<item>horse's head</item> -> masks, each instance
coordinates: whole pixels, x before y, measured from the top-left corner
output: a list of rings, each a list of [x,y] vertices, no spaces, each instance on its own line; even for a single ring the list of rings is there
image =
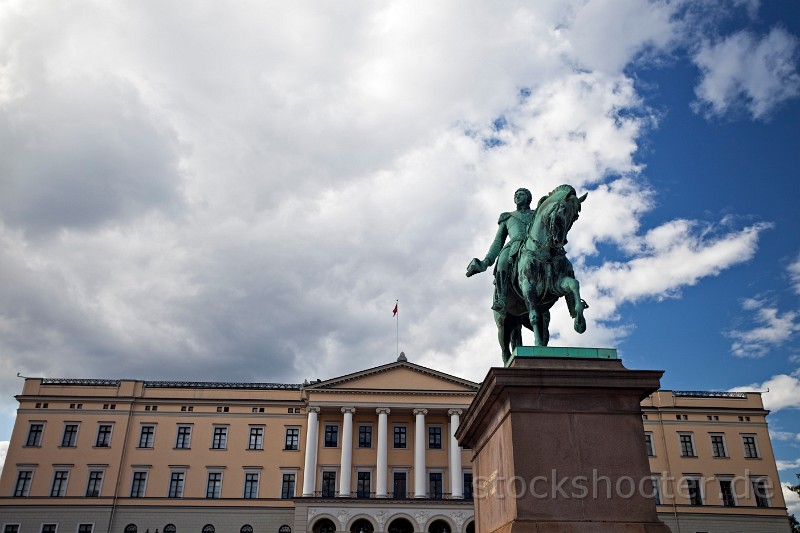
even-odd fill
[[[541,199],[537,208],[535,217],[541,222],[537,225],[547,234],[539,237],[539,242],[547,242],[549,246],[556,249],[563,248],[567,241],[566,237],[574,222],[578,219],[582,203],[588,194],[578,197],[574,188],[565,184],[557,187],[546,196]]]

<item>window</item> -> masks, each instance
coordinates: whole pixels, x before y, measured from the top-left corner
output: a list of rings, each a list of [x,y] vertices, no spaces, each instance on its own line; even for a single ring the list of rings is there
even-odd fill
[[[77,533],[92,533],[93,529],[93,524],[79,524],[78,527]]]
[[[183,493],[185,478],[185,472],[172,472],[171,474],[168,495],[169,498],[181,498]]]
[[[338,425],[328,424],[325,425],[324,440],[324,447],[329,448],[338,446]]]
[[[248,524],[244,525],[240,528],[240,533],[254,533],[254,530],[252,526]]]
[[[282,481],[281,496],[282,499],[292,499],[295,495],[295,474],[291,473],[284,473],[282,477]]]
[[[757,507],[770,507],[768,496],[768,486],[767,481],[763,479],[751,480],[753,492]]]
[[[130,495],[131,498],[140,498],[145,496],[145,492],[147,477],[147,471],[134,471],[133,474],[131,490]]]
[[[222,472],[210,472],[208,475],[207,485],[206,498],[218,498],[220,497],[222,478]]]
[[[62,447],[75,447],[77,442],[78,424],[69,423],[65,424],[61,444]]]
[[[141,428],[139,441],[138,448],[153,448],[154,438],[155,426],[151,425],[142,425]]]
[[[727,457],[727,453],[725,447],[724,436],[721,434],[712,434],[711,436],[712,456],[716,458],[723,458]]]
[[[406,498],[407,486],[406,482],[407,476],[406,472],[394,472],[393,477],[393,497],[396,499]]]
[[[99,497],[101,490],[104,472],[97,470],[90,470],[89,475],[86,492],[86,497]]]
[[[357,483],[356,498],[369,498],[371,490],[371,473],[367,471],[358,471],[357,474]]]
[[[473,499],[473,477],[472,472],[463,472],[463,489],[464,499]]]
[[[67,485],[69,473],[69,471],[65,470],[56,470],[54,473],[53,481],[50,494],[51,497],[64,497],[66,492]]]
[[[742,436],[744,451],[744,458],[759,458],[758,450],[756,444],[756,437],[753,435],[744,435]]]
[[[730,507],[735,507],[736,505],[732,484],[732,480],[722,480],[722,478],[719,482],[720,486],[720,496],[723,506]]]
[[[336,494],[336,471],[323,471],[322,480],[322,497],[334,497]]]
[[[285,436],[285,450],[299,450],[299,428],[287,428]]]
[[[57,529],[57,524],[42,524],[41,533],[56,533]]]
[[[177,533],[177,529],[175,525],[170,523],[165,526],[164,525],[163,533]]]
[[[394,448],[405,449],[407,441],[407,430],[406,426],[394,426]]]
[[[652,476],[651,479],[652,487],[652,491],[651,495],[656,505],[662,504],[660,486],[660,478],[657,476]]]
[[[251,450],[263,450],[263,445],[264,427],[255,426],[251,426],[250,431],[248,449]]]
[[[18,472],[17,481],[15,487],[14,494],[13,492],[14,497],[28,497],[29,495],[33,472],[32,470],[20,470]]]
[[[683,433],[679,435],[681,451],[681,456],[688,457],[695,457],[693,441],[693,435],[689,433]]]
[[[19,524],[6,524],[4,528],[4,533],[18,533],[19,531]]]
[[[126,526],[124,530],[124,533],[137,533],[138,529],[136,525],[132,523]]]
[[[371,448],[372,444],[372,426],[368,425],[359,425],[358,448]]]
[[[26,442],[26,447],[40,447],[43,433],[44,425],[43,423],[30,423],[29,430]]]
[[[202,533],[215,533],[215,527],[211,524],[206,524],[202,529]]]
[[[190,449],[191,434],[192,426],[178,426],[177,431],[176,443],[175,448],[178,449]]]
[[[687,482],[687,493],[690,505],[697,506],[703,505],[702,492],[701,493],[700,480],[697,478],[689,478],[685,481]]]
[[[442,472],[429,472],[429,492],[428,497],[435,499],[440,499],[443,497],[442,484]]]
[[[98,430],[96,442],[95,447],[109,447],[111,440],[112,426],[107,424],[102,424],[98,426]]]
[[[223,426],[216,426],[213,431],[212,444],[211,449],[226,449],[227,441],[227,436],[228,428]]]
[[[428,449],[442,449],[441,427],[437,426],[428,426]]]
[[[244,491],[243,498],[250,499],[254,499],[258,497],[259,474],[254,472],[246,472],[245,475]]]
[[[651,457],[655,456],[652,434],[650,431],[645,434],[645,442],[646,446],[647,456]]]

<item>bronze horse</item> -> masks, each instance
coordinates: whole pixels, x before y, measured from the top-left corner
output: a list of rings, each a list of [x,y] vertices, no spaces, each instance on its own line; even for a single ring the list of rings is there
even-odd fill
[[[569,185],[560,185],[539,201],[535,214],[528,228],[526,238],[517,258],[517,262],[511,275],[506,312],[494,311],[504,363],[508,361],[514,348],[522,345],[521,330],[523,326],[533,331],[536,346],[546,346],[549,341],[550,309],[560,297],[565,296],[571,317],[574,319],[574,330],[582,334],[587,327],[583,312],[589,306],[580,298],[579,284],[574,275],[573,267],[564,250],[567,234],[579,216],[581,205],[588,194],[578,197],[574,188]]]

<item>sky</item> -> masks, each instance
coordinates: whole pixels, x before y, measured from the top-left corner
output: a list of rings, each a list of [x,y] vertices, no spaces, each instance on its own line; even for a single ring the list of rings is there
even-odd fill
[[[563,182],[588,195],[566,246],[588,308],[586,333],[575,334],[564,303],[552,308],[551,346],[615,347],[627,368],[665,370],[661,388],[681,390],[751,390],[763,392],[781,478],[790,483],[800,471],[800,217],[795,207],[800,159],[800,2],[642,0],[289,2],[49,1],[0,0],[0,462],[11,433],[23,376],[288,382],[323,379],[394,361],[399,347],[412,362],[477,381],[501,361],[491,309],[492,273],[465,277],[468,262],[487,253],[501,212],[514,210],[513,191],[527,186],[537,199]],[[794,496],[789,510],[800,513],[800,497]]]

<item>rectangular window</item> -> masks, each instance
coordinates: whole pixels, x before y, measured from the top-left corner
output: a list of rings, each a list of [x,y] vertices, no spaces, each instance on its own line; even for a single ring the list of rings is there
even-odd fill
[[[442,449],[441,427],[437,426],[428,426],[428,449]]]
[[[40,447],[43,433],[44,424],[40,423],[30,423],[29,430],[26,442],[26,447]]]
[[[154,438],[155,426],[151,425],[142,425],[141,428],[138,448],[152,448],[154,443]]]
[[[655,456],[654,446],[653,442],[652,433],[648,432],[645,435],[645,442],[646,446],[647,456],[651,457]]]
[[[66,493],[69,472],[66,470],[58,470],[54,472],[53,481],[50,496],[53,497],[64,497]]]
[[[688,457],[695,457],[693,442],[693,438],[692,434],[681,434],[679,435],[681,451],[681,456]]]
[[[251,426],[250,431],[248,447],[249,450],[263,450],[263,444],[264,428]]]
[[[656,476],[651,477],[652,489],[652,497],[654,501],[658,506],[662,504],[661,496],[660,483],[660,477]]]
[[[75,447],[77,442],[78,424],[65,424],[61,444],[62,447]]]
[[[321,492],[322,497],[336,497],[336,471],[323,471],[322,480],[322,494]]]
[[[93,524],[79,524],[77,533],[92,533],[93,529]]]
[[[132,498],[140,498],[145,496],[146,483],[147,479],[147,471],[134,471],[133,475],[130,496]]]
[[[221,427],[217,426],[219,427],[214,427],[213,433],[212,444],[211,449],[226,449],[227,441],[227,437],[228,427]]]
[[[192,426],[178,426],[177,431],[177,435],[175,449],[190,449],[191,434]]]
[[[687,482],[687,492],[690,505],[697,506],[703,505],[702,494],[700,484],[700,480],[695,478],[690,478],[686,480]]]
[[[208,474],[206,497],[213,499],[220,498],[222,478],[222,472],[212,472]]]
[[[723,458],[727,457],[727,453],[725,447],[724,436],[721,434],[712,434],[711,436],[712,456],[716,458]]]
[[[357,474],[357,485],[356,498],[369,498],[371,490],[371,473],[369,472],[359,471]]]
[[[324,447],[329,448],[338,446],[338,425],[326,424],[324,434]]]
[[[299,450],[299,428],[287,428],[285,436],[285,450]]]
[[[29,495],[33,472],[32,470],[20,470],[18,474],[14,492],[14,497],[28,497]]]
[[[463,472],[463,489],[464,499],[473,499],[473,477],[472,472]]]
[[[42,524],[41,533],[56,533],[57,531],[57,524]]]
[[[745,458],[759,458],[758,450],[756,444],[756,437],[753,435],[743,435],[742,438],[743,439],[744,455]]]
[[[735,507],[736,505],[732,484],[732,480],[719,480],[720,488],[720,495],[723,505],[727,507]]]
[[[394,448],[405,449],[407,446],[407,430],[406,426],[394,426]]]
[[[429,498],[437,499],[441,499],[443,497],[442,480],[442,472],[429,472]]]
[[[768,496],[768,489],[766,481],[762,479],[757,480],[752,480],[752,485],[754,496],[756,502],[756,506],[764,508],[770,507]]]
[[[402,499],[407,497],[407,493],[406,472],[394,472],[393,479],[393,497],[396,499]]]
[[[253,499],[258,498],[259,474],[254,472],[245,473],[245,478],[244,491],[243,498],[248,499]]]
[[[185,472],[172,472],[171,474],[168,495],[169,498],[181,498],[183,493],[185,477]]]
[[[6,524],[4,527],[4,533],[19,533],[19,524]]]
[[[86,497],[99,497],[101,490],[104,471],[92,470],[89,473],[86,493]]]
[[[372,426],[366,425],[359,426],[358,448],[371,448],[372,444]]]
[[[281,496],[282,499],[292,499],[295,495],[295,474],[291,473],[284,473],[282,477],[282,481]]]
[[[112,426],[110,425],[102,424],[98,426],[98,430],[96,442],[95,447],[109,447],[111,440]]]

